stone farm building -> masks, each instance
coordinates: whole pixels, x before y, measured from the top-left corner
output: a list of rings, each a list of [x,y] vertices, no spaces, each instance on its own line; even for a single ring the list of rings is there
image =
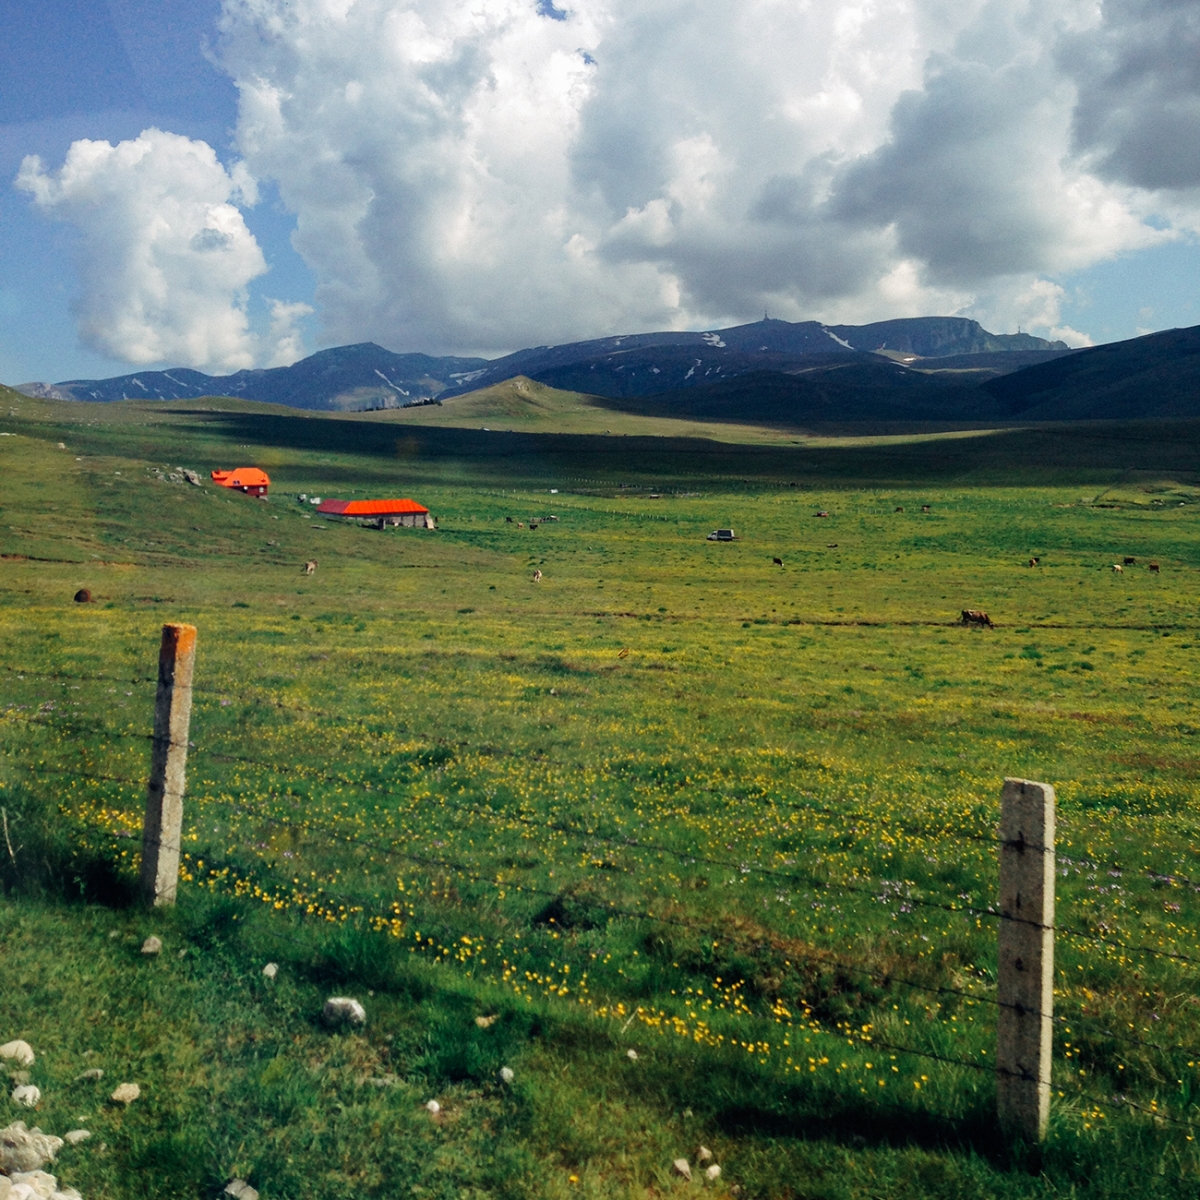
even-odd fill
[[[376,524],[381,530],[389,525],[435,529],[434,521],[427,508],[410,499],[372,500],[351,501],[327,499],[318,506],[317,511],[320,515],[355,519]]]
[[[247,494],[261,497],[267,495],[270,484],[270,479],[266,472],[254,467],[242,467],[229,471],[215,470],[211,472],[212,481],[219,486],[242,491]]]

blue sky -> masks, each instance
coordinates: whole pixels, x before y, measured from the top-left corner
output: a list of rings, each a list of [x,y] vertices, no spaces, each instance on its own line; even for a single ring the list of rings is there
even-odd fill
[[[771,315],[850,322],[949,311],[978,317],[989,328],[1101,342],[1200,321],[1196,282],[1200,275],[1200,51],[1195,6],[1164,0],[998,6],[965,0],[946,21],[934,0],[880,0],[857,25],[841,0],[803,6],[748,0],[735,16],[719,0],[587,0],[558,6],[524,0],[144,0],[0,2],[0,379],[10,383],[120,374],[139,366],[189,365],[214,371],[281,362],[330,344],[373,339],[393,349],[496,354],[526,345],[650,328],[705,327]]]

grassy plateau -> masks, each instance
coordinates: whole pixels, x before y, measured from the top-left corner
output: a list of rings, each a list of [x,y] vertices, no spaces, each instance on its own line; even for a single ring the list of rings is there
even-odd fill
[[[227,400],[99,405],[41,402],[0,392],[0,1041],[27,1039],[39,1057],[19,1078],[43,1092],[32,1112],[0,1094],[0,1121],[93,1132],[52,1168],[87,1199],[214,1197],[236,1175],[270,1199],[680,1196],[824,1198],[1200,1196],[1200,803],[1196,665],[1200,657],[1200,424],[1065,425],[960,438],[848,437],[826,442],[660,436],[615,423],[493,432],[407,417],[324,417]],[[1004,775],[1050,781],[1059,801],[1054,1105],[1042,1147],[1008,1146],[995,1130],[996,820]],[[149,912],[134,897],[160,626],[180,619],[200,630],[178,906]],[[439,530],[374,530],[321,519],[297,494],[414,497],[431,508]],[[267,503],[210,486],[209,469],[256,464],[272,474]],[[328,995],[355,996],[368,1011],[362,1030],[329,1031],[319,1017]],[[958,626],[962,608],[986,609],[996,629]],[[107,1099],[126,1080],[142,1090],[128,1108]],[[738,542],[706,542],[716,526],[733,526]]]

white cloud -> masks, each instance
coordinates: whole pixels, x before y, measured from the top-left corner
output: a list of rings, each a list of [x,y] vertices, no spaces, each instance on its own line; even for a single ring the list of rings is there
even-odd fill
[[[81,292],[75,308],[81,337],[93,349],[129,364],[167,363],[230,370],[254,365],[260,349],[248,326],[245,293],[248,283],[267,270],[263,255],[234,201],[253,201],[253,181],[244,169],[225,170],[208,144],[150,128],[135,139],[118,143],[84,140],[73,142],[60,169],[47,173],[38,157],[25,158],[17,182],[43,212],[72,224],[80,231],[77,253]]]
[[[758,315],[857,321],[928,312],[980,312],[1007,327],[1059,330],[1062,296],[1047,278],[1168,237],[1144,221],[1162,207],[1153,170],[1126,169],[1132,129],[1143,137],[1147,123],[1119,117],[1119,54],[1191,28],[1178,0],[782,0],[579,0],[561,7],[534,0],[224,0],[222,59],[241,90],[238,148],[257,177],[273,179],[298,220],[294,244],[314,270],[328,341],[374,339],[399,348],[494,350],[647,327],[699,327]],[[1188,57],[1174,53],[1167,88],[1182,115],[1195,100]],[[1134,18],[1149,9],[1163,11],[1152,38]],[[1143,51],[1139,67],[1153,78],[1153,56]]]
[[[271,334],[258,341],[247,326],[245,290],[265,264],[235,205],[254,202],[254,179],[271,180],[297,221],[292,243],[314,272],[325,342],[375,340],[398,349],[495,351],[642,328],[705,327],[760,315],[852,322],[936,312],[973,314],[998,329],[1024,328],[1082,341],[1060,318],[1064,298],[1053,278],[1199,227],[1200,20],[1185,0],[669,0],[224,0],[219,54],[241,95],[236,143],[245,163],[226,171],[207,146],[153,130],[121,146],[77,142],[59,173],[28,162],[20,179],[45,210],[73,221],[83,232],[81,322],[89,343],[135,362],[275,363],[301,352],[296,307],[275,309]]]

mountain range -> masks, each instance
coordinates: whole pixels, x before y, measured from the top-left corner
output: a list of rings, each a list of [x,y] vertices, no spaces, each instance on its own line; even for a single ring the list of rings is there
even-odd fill
[[[522,375],[553,386],[609,397],[650,395],[678,388],[697,387],[755,371],[789,372],[855,357],[882,355],[908,362],[926,358],[972,357],[972,366],[996,372],[1068,352],[1066,345],[1023,334],[997,336],[966,318],[935,317],[897,320],[857,326],[769,320],[711,332],[674,331],[629,335],[521,350],[494,360],[392,352],[370,342],[324,350],[287,367],[239,371],[229,376],[213,376],[185,368],[142,372],[110,378],[22,384],[16,390],[46,398],[104,401],[131,399],[182,399],[220,395],[320,410],[354,410],[405,406],[460,394]]]
[[[318,410],[398,408],[434,402],[451,411],[454,399],[518,377],[584,397],[594,406],[653,416],[791,426],[860,421],[985,423],[1101,419],[1200,417],[1200,325],[1079,350],[1024,334],[996,336],[969,319],[932,317],[851,326],[769,320],[710,332],[657,332],[527,349],[496,359],[397,354],[370,343],[327,349],[289,366],[216,377],[189,370],[146,372],[109,379],[21,385],[26,394],[76,400],[177,399],[224,395]]]

